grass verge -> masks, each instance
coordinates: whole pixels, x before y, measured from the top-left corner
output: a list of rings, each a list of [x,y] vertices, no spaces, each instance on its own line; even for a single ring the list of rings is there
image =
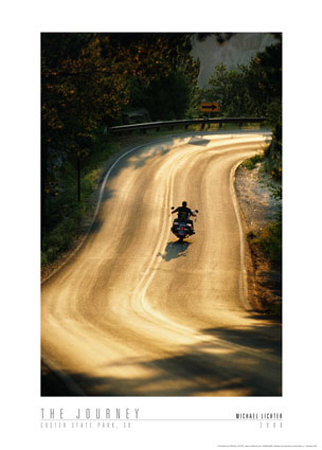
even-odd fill
[[[81,170],[81,199],[77,202],[77,172],[72,164],[68,161],[64,161],[59,170],[56,190],[47,197],[44,205],[47,225],[45,229],[42,241],[41,256],[41,264],[42,268],[52,263],[58,259],[71,248],[73,244],[80,234],[80,225],[82,220],[86,214],[90,214],[93,207],[90,201],[90,197],[97,187],[100,179],[101,174],[107,159],[118,151],[120,147],[117,143],[110,140],[105,136],[101,136],[95,141],[92,152],[86,161],[86,165]]]

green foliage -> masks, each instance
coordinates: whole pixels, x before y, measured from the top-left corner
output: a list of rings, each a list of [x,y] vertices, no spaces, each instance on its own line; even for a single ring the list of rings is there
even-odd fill
[[[217,66],[213,75],[209,81],[209,88],[203,92],[203,99],[211,101],[219,101],[221,114],[225,116],[236,117],[248,115],[254,110],[254,106],[252,103],[252,96],[248,84],[247,75],[247,68],[244,66],[240,66],[236,69],[231,69],[229,70],[222,64]]]
[[[282,182],[282,145],[277,139],[273,138],[273,140],[266,152],[266,157],[264,163],[264,169],[271,177],[277,181]]]
[[[135,80],[132,81],[131,92],[132,92],[131,103],[133,106],[146,108],[149,112],[152,120],[167,120],[184,118],[187,110],[190,105],[192,90],[193,92],[193,85],[187,75],[182,71],[175,71],[167,77],[154,81],[148,86],[141,85]]]
[[[283,185],[279,184],[270,183],[269,185],[269,189],[271,193],[271,194],[275,200],[282,200],[282,186]]]
[[[254,169],[256,167],[257,163],[263,160],[263,156],[261,155],[255,155],[255,156],[249,159],[242,163],[242,166],[250,170]]]
[[[269,256],[272,261],[280,263],[282,256],[282,228],[281,221],[275,221],[270,223],[265,227],[261,231],[259,237],[257,241],[265,253]]]

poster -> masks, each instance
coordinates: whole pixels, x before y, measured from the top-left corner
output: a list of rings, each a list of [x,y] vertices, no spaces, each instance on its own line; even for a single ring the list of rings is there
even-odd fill
[[[199,16],[205,23],[205,30],[267,31],[272,29],[283,32],[284,78],[283,109],[285,195],[284,202],[283,282],[283,395],[274,397],[130,397],[40,397],[39,392],[40,329],[39,254],[39,186],[40,180],[38,151],[39,143],[39,33],[44,30],[64,30],[73,31],[111,27],[112,31],[129,31],[147,27],[139,18],[140,27],[134,24],[130,13],[114,27],[108,17],[112,10],[115,16],[121,14],[118,6],[92,5],[94,15],[87,17],[88,9],[82,14],[76,14],[74,5],[56,4],[54,12],[49,5],[20,5],[19,14],[11,8],[7,11],[12,22],[19,21],[19,33],[5,27],[6,46],[4,60],[10,62],[2,86],[10,86],[5,95],[8,121],[6,129],[3,187],[6,224],[10,224],[10,238],[4,240],[4,269],[6,273],[4,284],[3,344],[5,360],[3,390],[5,397],[2,410],[3,443],[10,442],[13,449],[29,443],[50,448],[75,446],[80,449],[89,447],[102,448],[212,448],[272,447],[285,448],[320,448],[319,415],[320,388],[319,383],[319,252],[321,248],[319,237],[319,157],[316,137],[318,128],[316,104],[319,96],[317,53],[320,40],[314,2],[305,11],[298,5],[291,15],[304,23],[301,34],[291,20],[288,7],[273,2],[267,12],[250,18],[247,8],[255,8],[253,1],[241,5],[230,2],[237,14],[228,14],[229,6],[219,8],[207,5],[214,14],[214,24],[204,10]],[[193,13],[181,29],[182,6],[171,5],[175,18],[169,19],[170,4],[163,18],[171,21],[166,28],[182,31],[199,28]],[[304,121],[299,125],[301,114],[314,111],[308,131]],[[298,62],[299,57],[311,67],[309,77],[303,63]],[[137,6],[128,5],[130,11],[137,15]],[[164,29],[159,23],[152,28]]]

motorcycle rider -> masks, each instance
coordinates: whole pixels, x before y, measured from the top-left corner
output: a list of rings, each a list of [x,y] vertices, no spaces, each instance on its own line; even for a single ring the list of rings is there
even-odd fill
[[[193,216],[195,217],[196,215],[191,209],[187,207],[187,202],[185,201],[183,201],[181,206],[178,207],[171,212],[171,214],[178,213],[178,220],[181,220],[191,225],[191,234],[195,234],[193,221],[188,217]]]

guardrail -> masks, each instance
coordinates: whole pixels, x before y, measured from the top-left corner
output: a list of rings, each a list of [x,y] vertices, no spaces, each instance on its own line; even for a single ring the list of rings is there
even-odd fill
[[[108,129],[110,133],[114,134],[128,132],[136,130],[140,130],[144,131],[148,129],[153,129],[160,130],[160,128],[173,128],[178,126],[182,126],[187,128],[191,125],[200,125],[202,130],[208,125],[215,123],[215,124],[219,124],[220,129],[224,123],[237,123],[240,127],[244,124],[258,123],[262,124],[266,119],[265,117],[240,117],[236,118],[222,117],[220,118],[189,119],[166,121],[150,122],[144,123],[124,125],[111,127]]]

